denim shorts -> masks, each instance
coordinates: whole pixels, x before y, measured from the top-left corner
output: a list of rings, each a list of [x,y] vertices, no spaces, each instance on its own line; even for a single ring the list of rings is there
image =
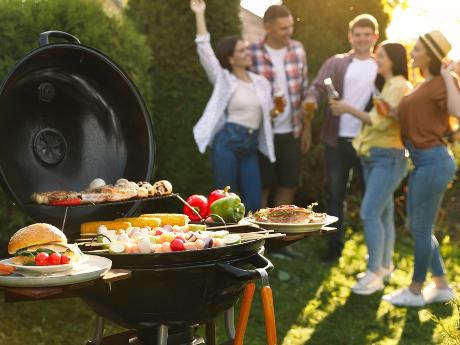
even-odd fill
[[[213,146],[215,150],[217,145],[223,145],[231,150],[240,158],[244,158],[251,155],[257,154],[258,144],[259,130],[252,129],[233,123],[227,122],[224,126],[216,135],[214,139]]]

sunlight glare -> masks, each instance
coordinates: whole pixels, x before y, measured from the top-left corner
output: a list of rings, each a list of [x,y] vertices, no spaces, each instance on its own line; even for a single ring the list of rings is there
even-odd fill
[[[262,17],[266,9],[270,6],[276,4],[281,4],[282,0],[241,0],[240,5],[244,8],[254,13],[260,17]]]
[[[393,12],[393,19],[386,31],[389,39],[407,43],[411,43],[416,40],[418,36],[432,30],[440,30],[447,38],[453,46],[452,50],[448,56],[455,60],[460,60],[460,2],[449,0],[407,0],[408,4],[407,8],[398,7]]]

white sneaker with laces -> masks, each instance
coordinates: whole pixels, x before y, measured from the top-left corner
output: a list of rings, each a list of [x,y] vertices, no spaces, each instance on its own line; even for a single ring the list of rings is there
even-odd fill
[[[447,302],[455,298],[455,294],[452,289],[453,288],[447,287],[449,288],[438,289],[434,283],[432,283],[428,285],[422,290],[422,294],[427,304],[441,302]]]
[[[385,289],[382,278],[377,274],[370,271],[366,271],[364,275],[351,289],[353,293],[361,295],[369,295],[377,291]]]
[[[389,294],[383,296],[381,299],[392,304],[396,306],[405,306],[420,307],[425,305],[425,301],[423,295],[421,294],[418,295],[411,292],[409,288],[401,288]]]

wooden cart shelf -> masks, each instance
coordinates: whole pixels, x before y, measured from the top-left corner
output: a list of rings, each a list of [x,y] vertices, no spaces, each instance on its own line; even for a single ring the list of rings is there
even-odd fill
[[[111,269],[100,278],[98,279],[80,283],[51,287],[1,287],[5,292],[5,302],[9,303],[25,301],[41,300],[50,299],[79,297],[79,290],[94,286],[99,283],[108,284],[116,283],[116,282],[130,278],[132,273],[131,271],[122,269]]]

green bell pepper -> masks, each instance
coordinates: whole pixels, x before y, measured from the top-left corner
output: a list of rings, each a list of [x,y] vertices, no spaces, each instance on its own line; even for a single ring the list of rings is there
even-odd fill
[[[232,223],[236,223],[244,217],[245,213],[245,207],[240,198],[236,195],[229,195],[213,202],[210,207],[211,216],[214,214],[220,216],[226,222]],[[214,221],[218,221],[221,220],[217,217],[213,217]]]

